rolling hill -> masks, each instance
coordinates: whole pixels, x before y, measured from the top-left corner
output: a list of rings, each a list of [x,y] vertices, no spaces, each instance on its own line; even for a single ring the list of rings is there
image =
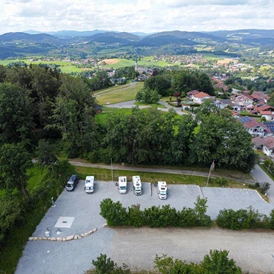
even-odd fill
[[[85,31],[81,32],[75,31],[63,31],[52,33],[53,35],[32,31],[34,34],[19,32],[0,34],[0,59],[11,57],[42,54],[43,55],[59,54],[79,56],[81,53],[93,55],[119,52],[123,54],[129,53],[144,54],[165,54],[165,52],[169,54],[179,54],[196,52],[195,47],[204,46],[209,46],[217,50],[224,49],[230,45],[243,44],[249,47],[261,47],[266,46],[274,49],[274,30],[244,30],[204,32],[170,31],[166,31],[143,36],[125,32],[109,32],[99,30]]]

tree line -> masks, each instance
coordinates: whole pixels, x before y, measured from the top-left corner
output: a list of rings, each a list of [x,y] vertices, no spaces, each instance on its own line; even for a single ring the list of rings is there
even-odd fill
[[[197,71],[185,70],[177,70],[169,71],[160,71],[153,76],[149,78],[145,81],[143,89],[136,94],[136,100],[146,103],[157,103],[161,96],[173,96],[176,92],[180,96],[185,96],[187,92],[193,90],[197,90],[202,91],[211,95],[215,95],[214,88],[211,81],[209,77],[206,73]]]

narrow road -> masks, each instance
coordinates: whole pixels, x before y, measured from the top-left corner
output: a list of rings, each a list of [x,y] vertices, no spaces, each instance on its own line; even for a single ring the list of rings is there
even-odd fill
[[[143,172],[167,173],[170,174],[182,174],[196,176],[205,177],[209,176],[207,172],[194,171],[188,170],[169,169],[163,168],[150,168],[138,167],[130,166],[118,165],[114,165],[113,164],[113,169],[118,170],[136,171]],[[69,161],[71,165],[78,166],[89,167],[105,169],[112,169],[111,165],[102,164],[98,164],[86,163],[73,159]],[[242,179],[237,179],[232,177],[226,176],[222,176],[230,180],[243,183],[252,183],[256,182],[254,180]],[[217,175],[213,173],[212,172],[211,177],[216,178],[221,176]]]
[[[262,182],[266,182],[270,183],[271,186],[269,190],[268,191],[268,195],[270,202],[270,203],[274,203],[274,183],[273,181],[265,172],[259,165],[255,165],[255,166],[251,172],[252,173],[250,173],[255,180],[261,183]]]

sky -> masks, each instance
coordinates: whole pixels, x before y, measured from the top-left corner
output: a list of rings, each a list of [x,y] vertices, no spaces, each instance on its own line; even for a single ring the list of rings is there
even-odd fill
[[[0,0],[0,34],[11,32],[18,32],[32,30],[43,32],[51,32],[63,30],[71,30],[84,31],[97,29],[101,30],[125,32],[143,32],[148,33],[177,30],[186,31],[208,31],[225,30],[248,29],[274,29],[274,0]]]

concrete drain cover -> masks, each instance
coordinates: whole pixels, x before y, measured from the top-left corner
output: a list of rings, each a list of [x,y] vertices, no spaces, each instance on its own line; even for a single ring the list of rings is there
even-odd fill
[[[73,217],[59,217],[59,218],[56,223],[54,227],[63,228],[70,228],[75,218]]]

